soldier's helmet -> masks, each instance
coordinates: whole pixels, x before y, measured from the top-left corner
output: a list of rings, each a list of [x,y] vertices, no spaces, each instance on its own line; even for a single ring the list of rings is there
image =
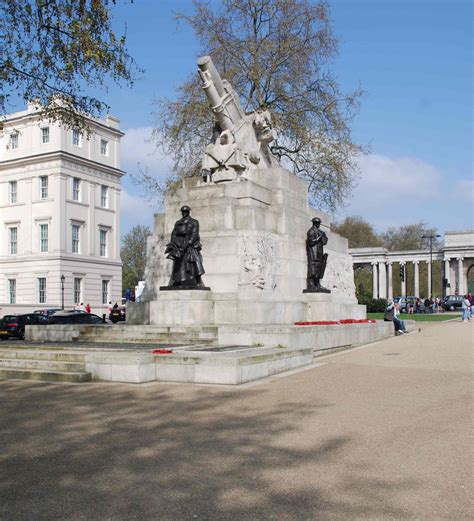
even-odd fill
[[[321,224],[322,221],[321,220],[319,217],[315,217],[311,220],[313,223],[317,223]]]
[[[185,212],[190,213],[191,208],[189,206],[185,205],[183,206],[182,206],[180,210],[181,212]]]

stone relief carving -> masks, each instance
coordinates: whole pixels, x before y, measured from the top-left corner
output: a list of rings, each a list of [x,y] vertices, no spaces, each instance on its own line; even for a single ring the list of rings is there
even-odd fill
[[[355,290],[355,286],[353,278],[353,267],[351,258],[336,256],[333,253],[333,257],[330,269],[327,270],[325,279],[328,287],[335,293],[348,296],[354,295]]]
[[[239,286],[245,288],[249,289],[253,288],[263,290],[272,291],[276,289],[277,285],[276,280],[277,262],[275,252],[275,240],[269,235],[263,235],[255,239],[243,238],[243,255],[241,265],[241,272]]]

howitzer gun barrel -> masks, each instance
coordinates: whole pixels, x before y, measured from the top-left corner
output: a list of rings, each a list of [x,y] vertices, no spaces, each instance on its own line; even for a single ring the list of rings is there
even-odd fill
[[[222,130],[232,130],[237,123],[242,120],[245,115],[240,105],[240,103],[235,93],[229,84],[222,80],[214,65],[210,56],[204,56],[198,59],[198,72],[203,84],[203,88],[210,103],[211,109],[214,113],[220,125]]]

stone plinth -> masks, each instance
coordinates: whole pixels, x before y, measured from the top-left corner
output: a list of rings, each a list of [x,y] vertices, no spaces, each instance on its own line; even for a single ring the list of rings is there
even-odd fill
[[[167,194],[165,203],[166,213],[156,216],[154,234],[149,238],[147,255],[146,286],[140,306],[130,305],[127,321],[136,324],[175,325],[268,324],[291,324],[298,321],[355,318],[365,318],[365,307],[357,304],[353,279],[352,260],[348,253],[347,240],[330,231],[330,217],[307,207],[307,184],[282,167],[248,172],[248,178],[239,182],[208,184],[197,178],[185,179],[181,187]],[[170,278],[172,263],[163,255],[175,222],[180,217],[179,208],[184,205],[191,206],[191,215],[199,221],[205,274],[202,281],[212,289],[204,295],[199,291],[160,291],[160,286],[166,286]],[[314,216],[319,216],[329,241],[325,250],[329,255],[327,269],[322,284],[331,290],[330,294],[305,293],[307,264],[305,243],[307,231]]]

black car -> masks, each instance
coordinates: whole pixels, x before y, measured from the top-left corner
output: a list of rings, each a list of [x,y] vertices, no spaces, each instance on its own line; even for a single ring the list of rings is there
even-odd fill
[[[85,312],[58,312],[54,314],[49,318],[48,323],[51,324],[103,324],[103,319],[95,314],[83,313]]]
[[[10,337],[16,337],[23,340],[25,336],[25,326],[32,325],[47,324],[48,320],[44,315],[34,314],[12,315],[5,315],[0,321],[0,339],[7,339]]]
[[[43,309],[36,310],[32,313],[36,314],[41,315],[48,317],[57,312],[62,311],[62,308],[47,308]]]
[[[126,319],[126,310],[125,306],[119,306],[121,307],[113,308],[111,311],[109,315],[109,319],[112,323],[116,323],[120,321],[125,321]]]
[[[463,296],[459,295],[449,295],[443,300],[442,307],[447,311],[451,311],[462,308]]]

